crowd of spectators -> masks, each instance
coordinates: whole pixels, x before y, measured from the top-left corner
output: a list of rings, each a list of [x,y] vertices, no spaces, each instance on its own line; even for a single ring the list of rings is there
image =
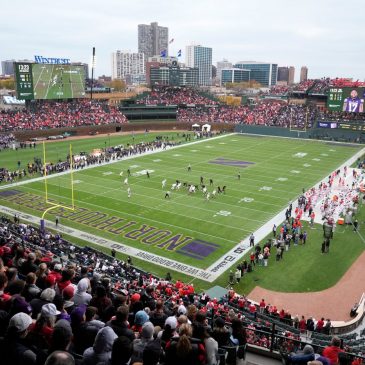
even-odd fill
[[[293,85],[292,90],[294,92],[299,92],[304,93],[306,92],[314,85],[315,81],[310,79],[300,82],[299,84]]]
[[[299,129],[310,128],[313,124],[317,115],[316,109],[312,106],[290,105],[283,101],[271,100],[265,100],[252,107],[246,106],[239,106],[235,107],[229,106],[210,107],[182,108],[178,109],[177,120],[179,121],[193,123],[197,122],[204,123],[210,123],[214,122],[270,126],[289,127],[294,127]]]
[[[5,134],[0,134],[0,151],[4,149],[10,148],[15,142],[15,138],[13,134],[11,133],[3,133]]]
[[[154,88],[147,96],[141,99],[137,100],[137,104],[155,105],[159,104],[174,105],[179,105],[183,104],[187,105],[191,104],[200,105],[217,105],[218,102],[204,96],[196,90],[191,88],[169,87]]]
[[[86,167],[121,159],[131,156],[139,155],[157,150],[169,148],[174,146],[180,142],[160,138],[150,142],[144,142],[133,144],[128,144],[124,146],[108,147],[102,150],[98,150],[91,153],[82,153],[82,155],[73,155],[73,169],[78,170]],[[33,161],[27,163],[26,168],[20,168],[20,161],[19,161],[17,170],[10,170],[0,165],[0,184],[3,182],[10,183],[18,181],[27,176],[44,176],[44,168],[46,168],[46,174],[48,175],[69,170],[71,166],[69,157],[68,155],[65,161],[60,160],[54,163],[52,162],[45,166],[39,158],[34,157]]]
[[[5,364],[50,364],[49,357],[63,356],[71,360],[65,364],[103,365],[124,364],[176,364],[180,365],[201,364],[216,365],[226,352],[228,364],[235,364],[235,356],[244,357],[246,343],[268,348],[279,348],[287,353],[299,349],[300,332],[326,333],[330,325],[321,319],[315,323],[312,318],[291,318],[290,314],[262,301],[256,305],[243,296],[237,295],[231,287],[225,297],[219,299],[196,293],[192,284],[185,284],[179,281],[173,283],[169,274],[163,280],[133,267],[131,257],[122,262],[115,257],[115,251],[109,256],[88,247],[80,248],[64,240],[60,234],[53,234],[20,222],[16,215],[13,222],[2,216],[0,223],[0,347]],[[287,327],[280,339],[273,345],[271,334],[275,320]],[[230,357],[234,349],[234,362]]]
[[[331,79],[331,86],[338,87],[347,87],[354,88],[361,87],[365,87],[365,82],[362,82],[358,80],[356,81],[352,81],[352,79],[342,78]]]
[[[2,111],[0,114],[0,132],[4,132],[22,130],[42,130],[46,129],[70,127],[93,125],[117,124],[128,123],[127,118],[116,107],[110,106],[103,102],[87,100],[78,100],[65,103],[61,102],[42,102],[36,103],[30,108],[19,111]]]
[[[332,84],[332,79],[328,78],[321,78],[323,79],[315,80],[314,84],[311,88],[309,92],[310,94],[314,94],[325,95],[328,89]]]

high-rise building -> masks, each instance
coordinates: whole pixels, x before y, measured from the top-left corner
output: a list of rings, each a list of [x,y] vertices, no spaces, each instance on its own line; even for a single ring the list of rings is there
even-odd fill
[[[150,71],[150,77],[149,82],[151,86],[161,85],[176,86],[185,86],[194,87],[198,86],[199,69],[195,68],[185,67],[180,67],[177,61],[174,61],[171,65],[167,65],[151,66]]]
[[[212,48],[206,47],[199,45],[191,45],[186,47],[186,58],[185,62],[187,67],[198,68],[199,72],[199,86],[210,86],[212,83]]]
[[[112,60],[112,79],[122,79],[129,83],[141,83],[145,82],[145,59],[143,53],[134,53],[127,51],[122,51],[118,50],[112,53],[111,62]]]
[[[17,62],[14,60],[4,60],[6,61],[1,61],[1,67],[3,76],[4,75],[14,75],[14,62]]]
[[[285,82],[290,85],[294,83],[295,73],[295,67],[293,66],[289,66],[291,67],[278,67],[278,72],[277,81],[280,82]]]
[[[308,79],[308,68],[306,66],[302,66],[301,68],[300,77],[300,82],[305,81]]]
[[[228,68],[232,68],[233,64],[226,59],[221,60],[223,61],[218,61],[217,64],[217,79],[221,80],[221,70],[224,69]]]
[[[288,84],[290,85],[294,84],[295,74],[295,68],[294,66],[290,66],[289,69],[289,73]]]
[[[254,80],[264,86],[268,87],[276,84],[277,80],[278,68],[277,64],[261,62],[251,61],[240,61],[235,64],[233,68],[239,68],[248,70],[252,71],[250,73],[251,80]]]
[[[146,62],[148,59],[148,57],[157,56],[161,55],[168,56],[168,46],[169,42],[168,35],[168,28],[159,26],[157,22],[153,22],[149,25],[143,24],[138,24],[138,52],[144,54]]]
[[[246,82],[250,81],[250,70],[243,69],[237,68],[225,68],[221,70],[221,86],[223,86],[227,83],[233,83]]]
[[[289,68],[287,67],[278,67],[278,72],[277,81],[280,82],[284,82],[288,83],[289,77]]]

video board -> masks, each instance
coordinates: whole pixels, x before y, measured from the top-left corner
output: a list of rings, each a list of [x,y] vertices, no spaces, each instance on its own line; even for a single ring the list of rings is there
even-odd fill
[[[63,64],[46,64],[24,63],[15,63],[15,72],[16,80],[17,98],[21,100],[46,99],[64,99],[81,98],[85,97],[85,71],[82,66]]]
[[[328,110],[332,111],[358,113],[364,112],[364,106],[365,88],[350,88],[346,87],[342,88],[335,87],[331,87],[328,92],[327,105]]]

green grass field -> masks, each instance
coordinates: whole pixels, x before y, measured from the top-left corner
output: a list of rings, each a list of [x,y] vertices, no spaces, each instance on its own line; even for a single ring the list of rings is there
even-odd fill
[[[32,67],[33,76],[34,92],[35,99],[60,99],[79,98],[85,96],[84,74],[84,70],[81,66],[61,65],[56,65],[34,64]]]
[[[45,217],[52,220],[58,215],[62,224],[119,242],[202,269],[207,268],[224,255],[241,240],[260,227],[300,194],[303,188],[307,189],[323,178],[358,151],[361,147],[310,141],[239,135],[227,135],[222,138],[212,139],[170,150],[81,171],[74,172],[75,203],[78,210],[71,216],[70,212],[59,209]],[[260,268],[242,281],[238,289],[248,293],[258,281],[261,286],[276,290],[295,291],[319,290],[334,284],[363,250],[363,245],[358,238],[351,237],[352,247],[346,251],[333,249],[333,254],[321,259],[319,248],[313,243],[321,240],[321,232],[319,228],[309,232],[308,246],[295,248],[301,252],[300,257],[292,251],[287,253],[285,262],[271,263],[267,269]],[[44,201],[44,183],[33,182],[11,189],[17,192],[13,195],[0,195],[0,204],[40,216],[47,206]],[[47,180],[49,196],[57,203],[71,205],[70,175],[64,175]],[[185,187],[173,192],[170,186],[177,180],[198,185],[202,176],[209,192],[225,185],[227,192],[207,201],[201,191],[189,195]],[[130,142],[132,136],[121,137],[97,138],[73,142],[73,151],[90,151],[94,148]],[[3,154],[6,165],[15,167],[18,160],[27,161],[34,150],[13,152],[9,151]],[[68,142],[47,144],[47,155],[50,160],[57,160],[66,154]],[[167,269],[137,261],[145,269],[163,275]],[[122,183],[130,168],[129,185],[133,193],[130,199],[127,195],[127,186]],[[215,283],[225,286],[227,282],[227,274],[223,274]],[[135,135],[135,140],[147,140],[155,135]],[[344,231],[338,237],[347,242],[348,233]],[[312,269],[321,264],[320,259],[325,262],[320,272]],[[171,190],[171,199],[165,199],[165,190]],[[162,190],[161,181],[167,178],[167,187]],[[201,288],[208,287],[203,282],[197,281]],[[344,265],[332,265],[340,260]],[[213,186],[209,186],[209,179],[213,179]],[[147,169],[150,173],[150,179],[146,175]],[[191,164],[191,172],[186,168]],[[123,177],[118,176],[123,171]]]

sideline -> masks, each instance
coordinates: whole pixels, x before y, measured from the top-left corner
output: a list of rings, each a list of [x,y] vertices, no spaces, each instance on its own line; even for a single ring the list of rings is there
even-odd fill
[[[137,158],[143,156],[150,155],[167,151],[191,145],[222,138],[225,137],[235,135],[235,133],[227,133],[229,134],[224,134],[216,136],[209,138],[205,138],[200,140],[187,143],[180,144],[176,146],[167,146],[166,149],[160,148],[152,151],[148,151],[143,153],[125,157],[118,159],[105,162],[101,162],[100,164],[89,165],[81,169],[73,170],[73,172],[83,171],[89,169],[91,169],[116,163]],[[31,183],[40,181],[44,179],[44,175],[39,177],[35,178],[0,186],[0,190],[25,185]],[[47,175],[47,179],[49,179],[69,174],[72,173],[70,169],[59,173],[55,173],[50,175]]]

